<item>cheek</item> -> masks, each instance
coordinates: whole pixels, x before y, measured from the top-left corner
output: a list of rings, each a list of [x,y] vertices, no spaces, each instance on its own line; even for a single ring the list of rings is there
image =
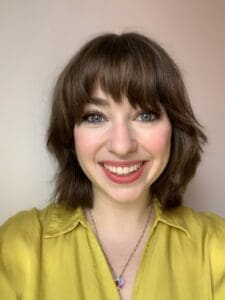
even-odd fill
[[[168,126],[164,126],[156,128],[152,133],[145,137],[145,144],[151,153],[156,156],[161,156],[159,155],[170,153],[171,139],[172,129],[171,131],[171,127],[168,123]]]
[[[96,138],[94,134],[93,136],[93,133],[85,131],[80,128],[75,128],[74,131],[74,140],[75,150],[77,154],[78,159],[82,159],[83,157],[87,157],[93,153],[93,152],[96,147]]]

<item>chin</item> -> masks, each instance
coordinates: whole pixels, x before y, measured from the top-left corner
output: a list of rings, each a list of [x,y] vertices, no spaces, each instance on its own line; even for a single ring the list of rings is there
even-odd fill
[[[141,193],[138,191],[131,190],[129,191],[125,190],[127,191],[123,191],[117,192],[119,191],[113,193],[110,198],[114,201],[118,203],[125,204],[132,204],[140,202],[141,200],[146,201],[146,198],[147,200],[149,196],[149,192],[148,191],[144,193],[143,194],[143,190]]]

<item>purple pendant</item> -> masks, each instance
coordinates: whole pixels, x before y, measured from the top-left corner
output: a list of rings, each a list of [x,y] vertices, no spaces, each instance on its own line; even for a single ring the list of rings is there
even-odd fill
[[[125,280],[123,276],[122,275],[118,277],[114,280],[116,284],[116,285],[119,289],[123,288],[125,284]]]

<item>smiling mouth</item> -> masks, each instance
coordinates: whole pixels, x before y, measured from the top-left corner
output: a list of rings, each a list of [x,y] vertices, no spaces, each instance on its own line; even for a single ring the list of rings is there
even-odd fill
[[[138,160],[140,161],[126,161],[122,162],[118,161],[105,161],[100,164],[105,174],[109,180],[118,184],[129,184],[134,182],[138,180],[142,175],[145,169],[146,161],[142,161]]]
[[[127,162],[129,161],[119,162],[105,161],[100,164],[106,171],[112,174],[119,176],[127,176],[131,175],[141,168],[145,162],[146,161],[139,161]]]
[[[123,167],[118,166],[120,167],[118,167],[108,164],[102,164],[104,168],[108,170],[111,173],[121,176],[125,176],[133,173],[139,169],[143,164],[143,162],[142,162],[138,164],[134,164],[128,167],[129,166]]]

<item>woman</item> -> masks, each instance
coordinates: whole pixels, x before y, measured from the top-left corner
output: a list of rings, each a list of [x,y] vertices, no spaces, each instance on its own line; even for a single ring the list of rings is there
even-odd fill
[[[101,300],[133,299],[138,300],[153,299],[190,300],[225,299],[225,220],[213,214],[196,212],[182,205],[182,196],[198,165],[206,138],[192,111],[179,69],[170,57],[157,43],[137,33],[126,33],[121,35],[111,34],[101,35],[88,42],[72,59],[61,74],[56,85],[47,142],[48,148],[58,161],[59,169],[56,177],[55,202],[42,210],[35,209],[17,214],[0,228],[0,287],[2,299],[45,300],[74,299]]]

